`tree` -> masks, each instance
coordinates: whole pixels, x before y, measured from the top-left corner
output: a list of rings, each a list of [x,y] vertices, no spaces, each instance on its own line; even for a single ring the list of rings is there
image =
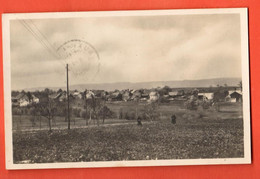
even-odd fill
[[[172,89],[168,86],[164,86],[163,88],[159,90],[159,92],[160,96],[167,95],[171,90]]]
[[[64,90],[60,89],[56,92],[58,93],[62,93],[63,91]]]
[[[53,100],[49,98],[44,103],[40,103],[39,106],[40,111],[40,115],[47,118],[48,120],[49,129],[51,132],[52,128],[52,122],[54,119],[55,114],[57,110],[57,108],[54,100]]]
[[[218,112],[220,109],[220,102],[226,101],[225,100],[229,93],[227,90],[223,90],[222,88],[218,88],[218,89],[215,93],[214,91],[213,101],[216,105],[217,109]]]
[[[106,106],[106,102],[107,98],[105,94],[103,95],[101,95],[101,99],[103,100],[102,113],[102,123],[104,124],[105,123],[105,119],[107,116],[108,114],[109,116],[110,111],[108,107]]]
[[[229,92],[226,90],[219,90],[215,92],[214,91],[213,101],[216,102],[221,102],[225,100],[226,96],[228,96]]]
[[[146,117],[147,118],[151,120],[154,120],[157,116],[158,118],[158,102],[151,102],[150,104],[146,104],[144,110],[144,114]]]
[[[119,114],[118,118],[121,119],[123,118],[123,109],[121,107],[119,110]]]
[[[197,110],[198,109],[198,105],[197,98],[194,97],[190,99],[185,103],[186,108],[190,110]]]
[[[242,82],[241,80],[238,84],[238,85],[242,92]]]
[[[92,99],[88,99],[87,96],[87,91],[86,89],[83,93],[83,98],[82,98],[84,101],[84,106],[85,112],[84,116],[86,123],[84,124],[88,125],[92,119],[91,116],[91,110],[89,106],[89,102],[90,103]],[[89,120],[88,118],[89,116]]]
[[[80,117],[81,110],[77,108],[73,108],[72,111],[74,116],[76,117]]]
[[[21,129],[20,128],[21,123],[22,123],[21,119],[23,114],[23,110],[19,107],[15,108],[13,108],[13,113],[14,111],[13,115],[16,114],[14,115],[19,115],[19,121],[20,122],[16,121],[17,125],[17,130]]]
[[[36,124],[37,116],[38,114],[37,107],[38,106],[34,105],[29,109],[29,113],[31,117],[30,116],[30,120],[33,128]]]
[[[99,124],[99,116],[98,114],[101,107],[101,101],[100,99],[96,99],[92,94],[91,96],[90,105],[89,105],[91,109],[90,113],[92,110],[94,118],[96,121],[98,126]]]
[[[102,117],[102,123],[104,124],[106,118],[112,117],[113,116],[113,112],[105,105],[102,105],[100,109],[99,110],[98,115]]]
[[[11,94],[11,96],[16,96],[21,92],[17,91],[12,91]]]
[[[31,93],[32,92],[27,92],[27,95],[30,103],[31,102],[33,101],[33,97]]]
[[[49,94],[50,94],[50,89],[46,88],[44,89],[44,93]]]

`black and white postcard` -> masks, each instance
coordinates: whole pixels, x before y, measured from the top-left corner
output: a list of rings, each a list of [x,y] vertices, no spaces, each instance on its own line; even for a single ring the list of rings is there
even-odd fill
[[[249,62],[247,8],[229,8],[222,9],[158,10],[136,11],[114,11],[88,12],[4,14],[2,18],[3,22],[4,84],[6,160],[6,169],[67,168],[94,167],[151,166],[186,165],[231,164],[251,164]]]

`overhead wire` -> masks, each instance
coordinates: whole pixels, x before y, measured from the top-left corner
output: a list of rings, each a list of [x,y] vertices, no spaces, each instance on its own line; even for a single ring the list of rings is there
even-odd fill
[[[50,42],[48,39],[39,29],[30,18],[28,21],[28,23],[32,24],[44,40],[46,42],[48,43],[46,44],[50,47],[50,51],[51,49],[54,53],[56,57],[57,55],[57,58],[60,58],[60,55],[58,54],[56,50],[54,50],[55,48]]]
[[[27,21],[23,19],[19,21],[33,36],[49,53],[57,59],[59,59],[59,62],[63,63],[63,65],[66,65],[66,63],[64,60],[60,60],[62,59],[61,53],[60,55],[58,52],[60,48],[60,46],[56,51],[55,48],[52,44],[48,39],[40,30],[31,19],[27,20]],[[96,51],[96,49],[89,44],[87,43],[96,53],[97,54],[97,58],[99,59],[99,56],[97,52]],[[80,75],[72,70],[71,72],[76,76]],[[94,79],[98,72],[97,70],[97,73],[94,74],[93,79]],[[59,73],[61,73],[56,70],[55,71]],[[99,66],[98,69],[99,71]]]
[[[41,34],[40,36],[39,33],[43,34],[38,30],[38,34],[24,19],[21,20],[18,21],[25,27],[25,28],[42,46],[54,57],[56,58],[54,59],[60,59],[51,48],[52,47],[48,47],[50,46],[45,42],[44,41],[42,38]],[[54,70],[58,73],[61,74],[61,72],[57,70]],[[61,61],[64,63],[66,62]],[[60,60],[59,62],[61,62]],[[36,28],[36,25],[35,26]],[[50,42],[49,43],[50,45]]]

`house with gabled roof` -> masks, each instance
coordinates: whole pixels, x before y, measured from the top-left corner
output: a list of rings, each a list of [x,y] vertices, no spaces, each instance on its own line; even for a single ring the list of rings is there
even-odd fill
[[[129,90],[125,90],[122,94],[122,100],[125,101],[129,101],[131,97],[131,94]]]
[[[238,102],[242,102],[242,97],[243,95],[241,90],[231,90],[227,92],[229,92],[229,93],[227,97],[225,98],[227,102],[231,102],[234,103]]]
[[[131,100],[136,101],[138,101],[141,97],[142,94],[140,90],[134,90],[130,93],[132,93]]]
[[[210,92],[207,92],[203,93],[198,93],[198,99],[204,101],[213,100],[214,94],[215,93]]]
[[[168,100],[170,101],[174,101],[175,99],[178,95],[178,91],[172,91],[168,93]]]
[[[149,93],[149,101],[155,101],[159,100],[160,95],[159,94],[157,91],[153,91]]]
[[[12,105],[17,106],[24,107],[34,103],[39,103],[39,98],[38,98],[34,95],[30,93],[22,92],[20,93],[16,96],[11,98],[12,102]]]
[[[108,99],[108,101],[122,101],[122,95],[119,91],[115,91],[111,93]]]
[[[85,93],[85,98],[88,99],[93,99],[91,98],[95,97],[95,95],[93,91],[89,90],[88,89]]]

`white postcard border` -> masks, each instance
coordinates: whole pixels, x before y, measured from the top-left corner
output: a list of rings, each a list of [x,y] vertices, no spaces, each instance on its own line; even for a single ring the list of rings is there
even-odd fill
[[[249,77],[249,64],[248,41],[248,23],[247,8],[226,8],[224,9],[200,9],[178,10],[151,10],[139,11],[105,11],[79,12],[33,13],[3,14],[2,18],[3,32],[3,56],[4,78],[4,101],[5,123],[5,137],[6,169],[35,169],[58,168],[81,168],[102,167],[147,166],[192,165],[233,164],[251,164],[251,143],[250,120],[250,100]],[[243,108],[244,130],[244,158],[233,158],[211,159],[190,159],[156,160],[124,161],[89,162],[48,163],[36,164],[14,164],[13,161],[12,128],[11,97],[11,65],[10,58],[11,60],[10,51],[10,20],[19,19],[35,19],[58,18],[92,17],[117,16],[148,16],[171,15],[218,14],[232,14],[236,13],[240,14],[241,30],[241,51],[242,73],[243,95]]]

